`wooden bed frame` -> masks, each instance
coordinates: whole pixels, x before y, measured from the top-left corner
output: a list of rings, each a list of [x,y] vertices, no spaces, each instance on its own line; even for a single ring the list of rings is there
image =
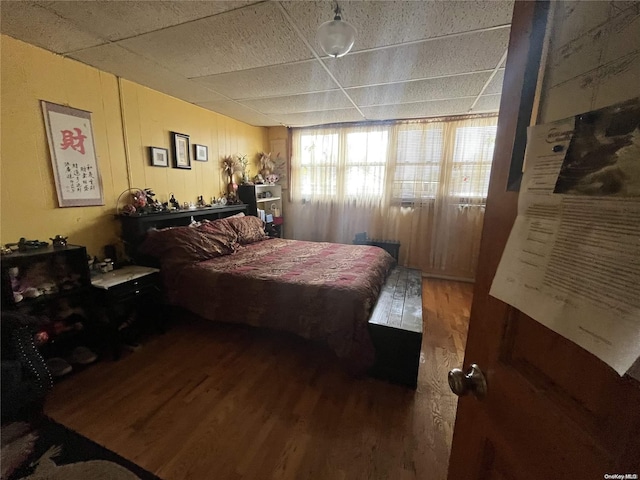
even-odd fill
[[[369,320],[369,330],[376,352],[375,364],[370,373],[374,376],[415,388],[417,383],[422,337],[421,271],[396,266],[388,276]],[[150,214],[119,216],[122,227],[122,236],[127,254],[139,264],[151,266],[158,266],[155,259],[141,255],[136,251],[149,229],[188,225],[193,221],[214,220],[231,216],[246,211],[246,205],[231,205],[233,206],[215,207]]]
[[[140,255],[137,250],[144,239],[148,230],[155,228],[163,228],[189,225],[192,221],[214,220],[231,216],[240,213],[246,213],[247,205],[234,205],[211,207],[155,213],[126,215],[121,215],[117,217],[120,221],[122,229],[122,237],[127,255],[141,265],[157,267],[157,262],[153,258]]]

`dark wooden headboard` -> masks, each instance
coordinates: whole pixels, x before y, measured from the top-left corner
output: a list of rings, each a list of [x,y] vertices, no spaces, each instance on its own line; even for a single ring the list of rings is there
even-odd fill
[[[152,259],[139,255],[137,250],[149,230],[155,228],[163,228],[188,225],[193,221],[214,220],[231,216],[241,212],[246,213],[247,205],[234,205],[214,207],[207,207],[194,209],[155,213],[126,215],[118,215],[122,230],[122,237],[127,255],[137,263],[144,265],[156,266]]]

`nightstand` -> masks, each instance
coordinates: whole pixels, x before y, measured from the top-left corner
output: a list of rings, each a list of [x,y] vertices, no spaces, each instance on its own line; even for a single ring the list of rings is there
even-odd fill
[[[135,345],[141,329],[141,320],[145,318],[150,319],[158,331],[163,331],[161,310],[162,302],[160,284],[159,269],[135,265],[124,267],[92,277],[91,282],[98,305],[102,306],[113,334],[112,344],[115,358],[119,358],[121,344]]]

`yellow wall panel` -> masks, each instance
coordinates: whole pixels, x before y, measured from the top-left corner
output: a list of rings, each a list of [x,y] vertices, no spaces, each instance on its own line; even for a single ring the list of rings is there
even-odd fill
[[[21,238],[46,240],[56,234],[68,235],[71,242],[88,246],[92,253],[99,253],[102,246],[117,240],[116,224],[112,216],[116,194],[127,186],[126,178],[113,178],[111,164],[113,157],[124,161],[122,129],[119,125],[119,109],[116,77],[12,39],[2,35],[1,42],[2,69],[1,74],[1,184],[1,243],[14,242]],[[40,100],[63,104],[92,112],[92,120],[98,164],[102,176],[105,206],[59,208],[55,188]]]
[[[153,188],[160,201],[167,201],[171,192],[181,202],[195,202],[198,195],[203,195],[206,200],[219,196],[225,191],[226,181],[221,172],[220,160],[223,156],[244,153],[255,156],[264,146],[267,139],[266,128],[254,127],[182,101],[128,81],[122,80],[122,89],[124,102],[125,124],[129,135],[128,142],[130,149],[132,169],[132,185],[141,188]],[[171,140],[171,131],[189,135],[191,146],[191,170],[151,167],[148,151],[149,146],[167,148],[170,153],[171,166],[173,164],[173,154]],[[200,144],[208,147],[209,158],[207,162],[194,161],[193,156],[193,144]],[[247,151],[240,151],[241,147]]]
[[[128,187],[153,188],[160,200],[166,201],[171,191],[180,202],[195,202],[197,196],[218,197],[225,188],[226,180],[221,174],[220,160],[223,155],[246,153],[251,157],[268,146],[267,129],[248,125],[85,65],[2,35],[0,41],[2,61],[0,103],[1,140],[0,153],[1,210],[0,235],[2,243],[14,242],[21,238],[46,240],[56,234],[68,235],[71,243],[86,245],[90,254],[102,256],[102,247],[107,244],[120,245],[118,222],[114,219],[117,197]],[[105,206],[59,208],[40,103],[40,99],[92,112],[92,123],[105,200]],[[209,146],[209,162],[193,161],[191,170],[151,167],[148,146],[168,148],[172,165],[171,130],[190,135],[191,144],[197,143]]]

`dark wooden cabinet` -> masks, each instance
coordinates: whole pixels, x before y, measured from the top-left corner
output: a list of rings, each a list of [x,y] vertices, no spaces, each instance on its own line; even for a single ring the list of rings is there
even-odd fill
[[[1,283],[3,308],[18,309],[30,311],[45,306],[53,300],[60,298],[89,292],[91,283],[86,248],[82,246],[69,245],[65,247],[55,247],[50,246],[22,252],[16,252],[2,256],[1,263]]]
[[[103,347],[107,333],[102,324],[98,321],[92,295],[90,270],[88,265],[86,248],[82,246],[70,245],[64,247],[46,247],[3,255],[1,261],[2,310],[7,311],[12,310],[25,315],[21,317],[33,335],[37,334],[40,340],[39,349],[44,358],[58,357],[67,358],[77,346],[89,347],[96,352]]]
[[[102,274],[96,275],[92,280],[93,292],[96,303],[104,313],[111,332],[110,338],[114,357],[119,358],[122,344],[136,345],[140,335],[147,325],[152,324],[157,331],[164,331],[164,314],[163,309],[164,303],[161,289],[159,269],[135,265],[127,266]]]

